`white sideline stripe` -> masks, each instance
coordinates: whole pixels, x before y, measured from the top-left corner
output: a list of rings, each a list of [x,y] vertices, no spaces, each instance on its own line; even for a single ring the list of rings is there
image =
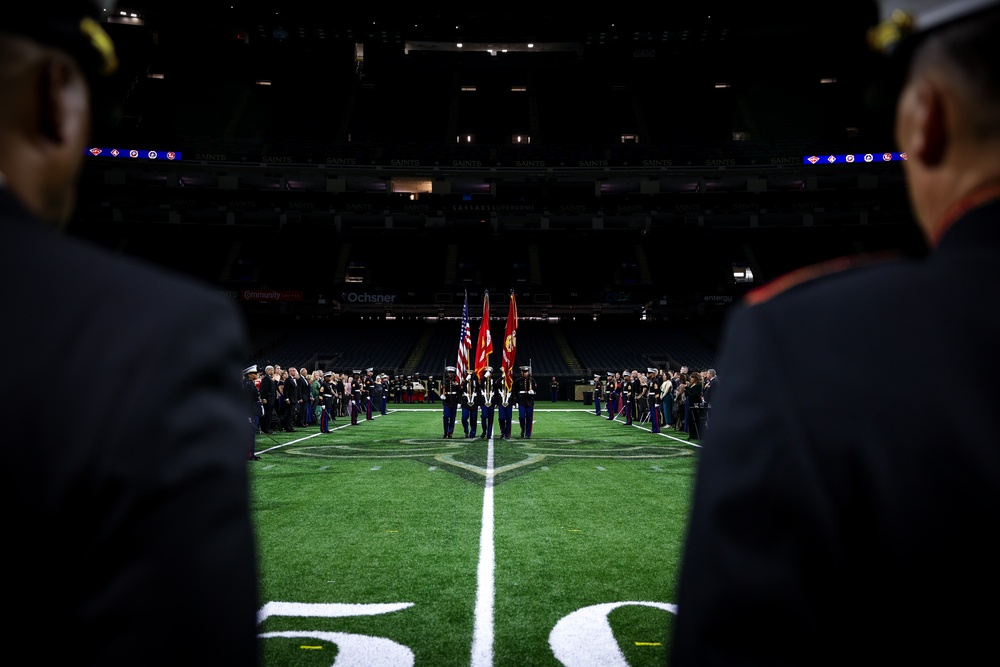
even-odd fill
[[[701,443],[693,442],[676,437],[665,431],[661,431],[660,433],[654,434],[656,435],[674,440],[680,443],[686,444],[692,447],[702,448]],[[651,427],[638,426],[633,424],[633,427],[652,433]]]
[[[494,582],[495,560],[494,535],[494,439],[490,436],[488,443],[483,510],[480,544],[480,551],[477,575],[477,587],[474,631],[470,667],[493,667],[494,615]]]
[[[302,437],[299,437],[288,442],[278,444],[263,450],[256,451],[255,454],[260,454],[265,453],[286,447],[290,445],[297,444],[322,435],[329,435],[322,432],[317,432],[310,435]],[[353,425],[349,422],[348,423],[342,424],[331,429],[331,433]],[[360,420],[358,424],[362,423]]]
[[[665,431],[660,431],[662,432],[656,434],[656,435],[676,441],[680,443],[689,445],[693,447],[702,448],[702,444],[693,442],[676,437]],[[651,433],[651,427],[646,427],[635,424],[631,425],[635,428],[646,431]],[[588,411],[593,415],[593,411]],[[614,419],[609,421],[615,421]]]

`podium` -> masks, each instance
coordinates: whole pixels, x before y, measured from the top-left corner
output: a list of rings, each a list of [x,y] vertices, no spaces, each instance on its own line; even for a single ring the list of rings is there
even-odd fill
[[[695,439],[699,440],[704,439],[709,420],[710,406],[702,404],[697,405],[691,405],[689,409],[691,418],[689,424],[689,439]]]

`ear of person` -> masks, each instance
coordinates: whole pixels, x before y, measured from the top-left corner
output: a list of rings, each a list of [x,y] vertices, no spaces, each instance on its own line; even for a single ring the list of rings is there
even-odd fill
[[[941,163],[946,149],[947,141],[945,110],[945,103],[942,90],[932,81],[925,78],[915,84],[913,94],[907,97],[913,100],[912,104],[914,117],[913,130],[911,140],[913,148],[907,152],[909,157],[916,158],[929,167],[934,167]]]

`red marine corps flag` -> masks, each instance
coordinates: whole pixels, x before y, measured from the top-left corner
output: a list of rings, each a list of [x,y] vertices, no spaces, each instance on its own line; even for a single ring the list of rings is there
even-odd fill
[[[471,330],[469,321],[468,296],[466,291],[462,317],[462,324],[456,369],[456,376],[459,381],[463,380],[469,368],[470,354],[472,346]]]
[[[502,367],[504,379],[504,385],[507,392],[510,392],[513,384],[513,372],[516,348],[517,311],[515,295],[513,289],[510,293],[510,301],[502,352]]]
[[[493,351],[492,341],[488,323],[489,317],[489,303],[488,290],[484,290],[483,315],[480,326],[477,342],[477,350],[475,366],[475,371],[476,377],[481,379],[485,370],[489,365],[489,356]]]

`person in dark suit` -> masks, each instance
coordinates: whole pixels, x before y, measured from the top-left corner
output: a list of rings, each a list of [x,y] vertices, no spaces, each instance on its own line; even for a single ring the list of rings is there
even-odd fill
[[[66,394],[73,418],[43,429],[25,420],[10,420],[5,429],[5,470],[2,494],[7,542],[4,634],[22,646],[55,650],[75,664],[108,666],[259,665],[256,613],[258,607],[257,558],[250,514],[247,468],[248,419],[240,372],[251,353],[243,318],[234,304],[208,287],[84,242],[65,231],[75,209],[77,180],[92,131],[97,81],[114,71],[118,57],[94,6],[85,1],[26,4],[6,13],[0,25],[0,242],[4,252],[0,281],[11,287],[5,298],[0,344],[13,377],[27,377],[42,359],[66,377],[88,377],[87,391]],[[38,397],[6,383],[1,402],[13,414],[31,414]],[[28,659],[34,663],[58,660],[54,654]]]
[[[715,369],[707,369],[703,378],[703,400],[707,406],[712,406],[711,405],[715,392],[719,385],[717,373]]]
[[[300,407],[297,418],[299,427],[305,427],[310,426],[314,423],[313,412],[312,384],[308,370],[304,367],[299,369],[297,380],[300,399]]]
[[[276,402],[277,389],[272,375],[273,371],[273,366],[269,365],[265,367],[263,376],[260,379],[260,383],[259,387],[263,409],[263,416],[261,422],[261,431],[265,434],[272,434],[272,423]]]
[[[294,432],[297,423],[301,400],[299,392],[298,373],[297,369],[293,366],[288,369],[288,374],[282,382],[285,409],[283,414],[282,425],[283,430],[287,432]]]
[[[923,2],[882,4],[883,24],[870,34],[901,73],[894,125],[914,217],[927,242],[927,252],[910,251],[894,260],[833,263],[801,270],[749,294],[727,321],[718,367],[728,380],[713,395],[712,424],[700,452],[690,523],[681,566],[671,657],[672,665],[840,665],[845,664],[974,665],[994,654],[1000,592],[994,530],[1000,523],[1000,385],[1000,361],[994,351],[1000,332],[1000,310],[993,295],[1000,293],[1000,11],[1000,2]],[[941,393],[926,390],[927,357],[943,377],[963,377],[962,391],[948,398],[948,419],[926,419],[940,413]],[[859,373],[878,372],[878,394],[859,388]]]

